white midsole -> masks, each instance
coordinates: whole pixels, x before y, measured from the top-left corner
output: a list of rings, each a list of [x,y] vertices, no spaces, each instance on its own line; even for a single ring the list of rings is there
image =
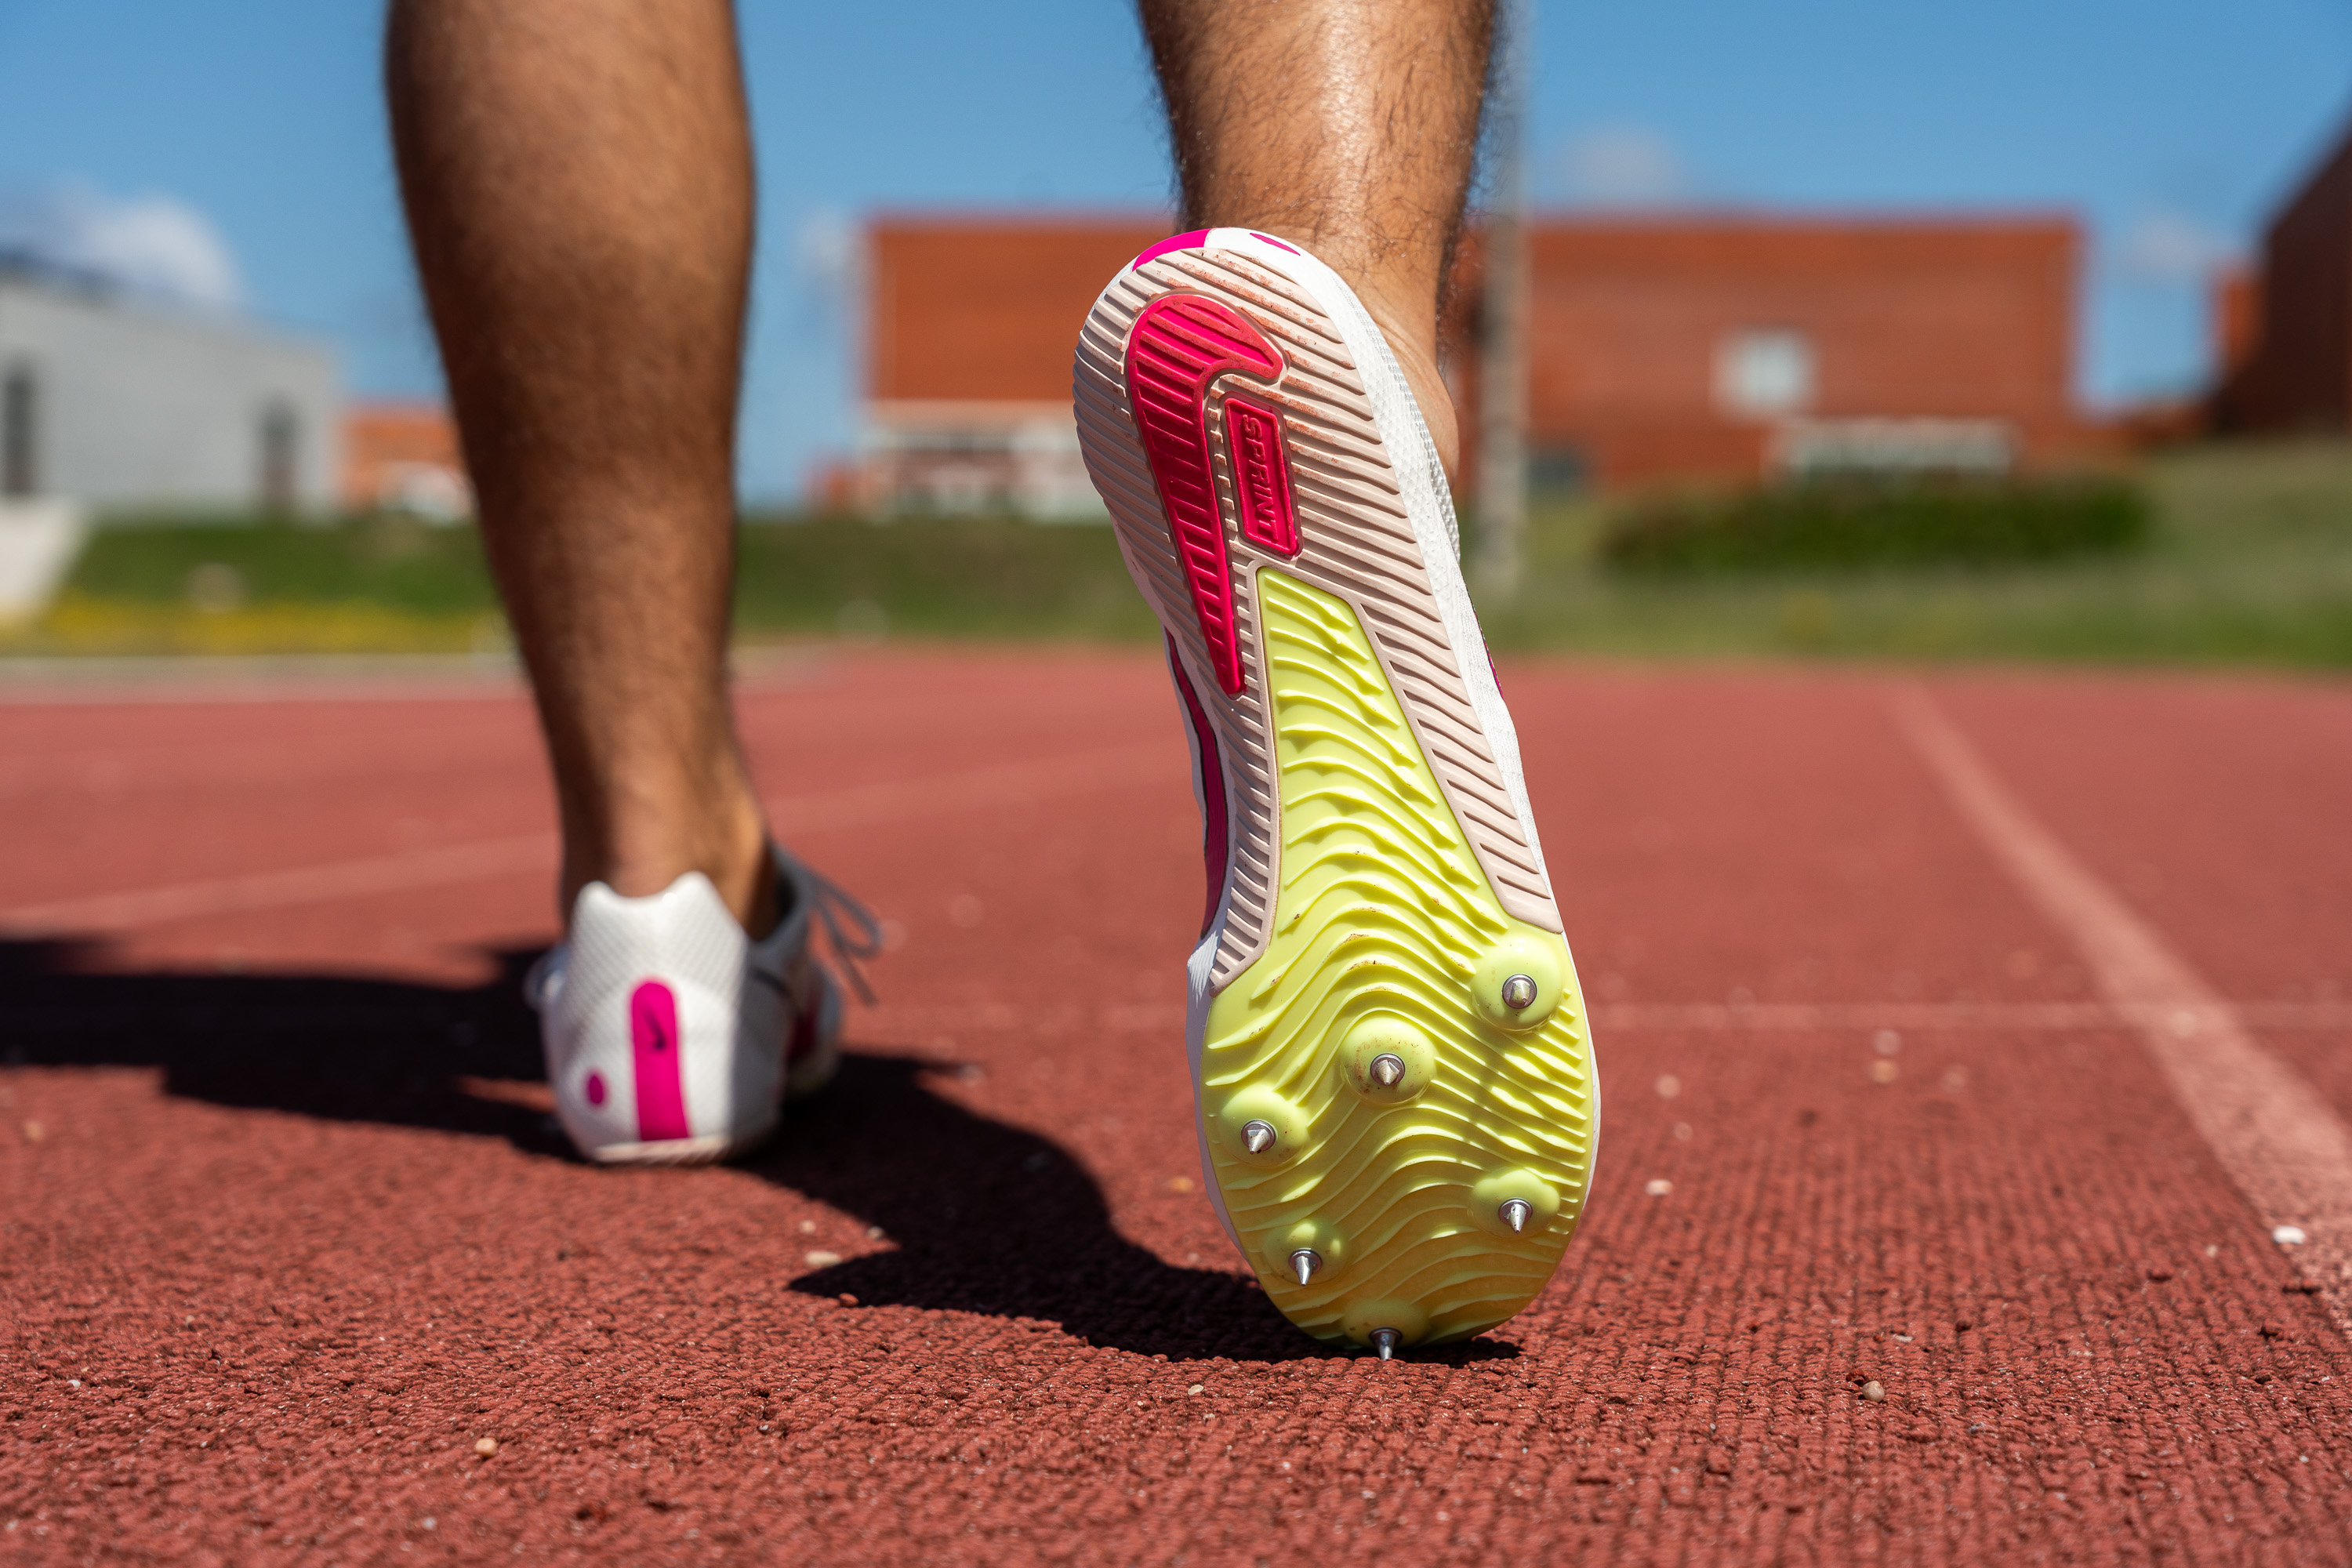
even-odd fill
[[[586,1150],[589,1158],[600,1164],[689,1164],[719,1161],[750,1149],[765,1141],[774,1131],[772,1123],[769,1128],[749,1135],[713,1134],[684,1139],[604,1145]]]

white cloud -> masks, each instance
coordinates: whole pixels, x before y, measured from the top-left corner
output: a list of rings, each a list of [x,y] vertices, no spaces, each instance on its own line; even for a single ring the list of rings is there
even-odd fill
[[[863,266],[862,232],[847,214],[830,208],[814,210],[801,218],[794,228],[793,248],[794,264],[802,275],[822,292],[838,296],[849,292],[858,281]]]
[[[206,309],[229,310],[240,304],[243,291],[235,259],[225,239],[203,212],[173,197],[154,194],[117,198],[80,183],[63,183],[34,194],[0,202],[0,248],[19,250],[51,264],[92,273],[133,291]]]
[[[2234,239],[2185,214],[2170,209],[2155,209],[2141,216],[2124,234],[2116,248],[2116,263],[2126,274],[2157,281],[2175,283],[2201,283],[2242,259],[2242,248]]]
[[[1654,207],[1687,202],[1696,195],[1695,177],[1676,148],[1664,136],[1639,125],[1596,126],[1571,135],[1558,147],[1552,161],[1555,174],[1570,198],[1582,205],[1621,207]]]

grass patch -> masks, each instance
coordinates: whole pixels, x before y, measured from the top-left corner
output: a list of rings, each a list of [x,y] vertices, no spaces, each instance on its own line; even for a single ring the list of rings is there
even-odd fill
[[[455,652],[503,648],[509,638],[478,533],[469,527],[433,527],[402,517],[361,517],[326,527],[233,520],[117,519],[95,533],[58,599],[37,623],[0,633],[0,651],[50,654]],[[738,531],[737,632],[748,639],[883,636],[1137,640],[1157,637],[1156,624],[1131,584],[1108,527],[1038,525],[1000,519],[932,519],[878,525],[850,519],[751,519]]]
[[[0,637],[0,652],[48,655],[162,656],[166,655],[227,656],[388,654],[502,654],[511,646],[502,616],[490,613],[470,616],[425,616],[359,601],[327,604],[267,603],[216,609],[97,597],[68,587],[36,626]]]
[[[2147,461],[2133,475],[2147,502],[2144,537],[2128,552],[2032,561],[1779,566],[1770,572],[1626,572],[1608,567],[1602,546],[1622,513],[1595,503],[1560,503],[1541,509],[1531,533],[1528,573],[1514,601],[1481,606],[1491,643],[1499,647],[1573,649],[1599,654],[1667,657],[1769,656],[2352,667],[2352,445],[2315,443],[2193,448]]]
[[[1812,482],[1775,486],[1731,495],[1665,495],[1626,506],[1608,521],[1598,542],[1601,561],[1618,570],[1655,574],[1862,570],[1951,564],[2007,564],[2121,552],[2147,542],[2150,510],[2140,486],[2111,477],[2022,481]]]
[[[477,531],[469,527],[435,527],[404,516],[370,516],[324,527],[235,518],[192,521],[120,519],[95,531],[68,584],[79,596],[124,605],[190,605],[226,611],[248,606],[364,605],[397,615],[433,619],[473,617],[499,610]]]
[[[736,613],[739,630],[747,636],[894,634],[945,637],[1156,639],[1157,624],[1129,580],[1112,530],[1107,526],[1039,524],[991,519],[912,519],[882,524],[835,517],[799,522],[748,525],[740,531]]]
[[[1629,657],[1784,657],[2352,667],[2352,445],[2306,444],[2190,450],[2145,463],[2133,475],[2147,509],[2138,543],[2127,551],[2032,559],[1778,561],[1770,570],[1622,570],[1609,563],[1605,543],[1644,503],[1547,502],[1531,520],[1528,571],[1516,597],[1481,606],[1493,646]],[[98,532],[58,601],[40,622],[0,635],[0,651],[63,653],[474,651],[503,646],[504,627],[474,531],[365,518],[331,528],[227,522],[114,527]],[[746,640],[845,636],[1152,641],[1157,628],[1129,582],[1110,529],[980,519],[753,521],[740,531],[737,625]]]
[[[37,622],[0,633],[0,651],[55,655],[225,655],[483,652],[507,647],[505,625],[474,529],[432,527],[406,517],[363,517],[326,527],[217,516],[194,520],[121,518],[95,531],[55,602]]]

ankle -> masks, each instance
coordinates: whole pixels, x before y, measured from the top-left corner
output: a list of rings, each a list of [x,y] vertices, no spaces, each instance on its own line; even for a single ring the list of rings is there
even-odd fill
[[[1460,446],[1459,416],[1438,364],[1433,334],[1419,334],[1402,329],[1393,313],[1368,297],[1365,307],[1388,343],[1415,398],[1449,484],[1457,479]]]
[[[580,890],[591,882],[602,882],[625,898],[657,896],[688,873],[701,872],[754,941],[772,931],[780,914],[780,893],[762,816],[747,789],[733,798],[712,802],[685,801],[661,807],[638,806],[596,825],[566,826],[562,898],[567,919]]]

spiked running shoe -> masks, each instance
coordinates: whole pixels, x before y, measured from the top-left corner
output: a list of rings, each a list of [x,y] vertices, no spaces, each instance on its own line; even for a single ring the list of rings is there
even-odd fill
[[[655,896],[625,899],[602,881],[588,884],[576,898],[569,938],[542,959],[526,983],[527,996],[540,1012],[547,1070],[560,1122],[582,1154],[598,1163],[669,1164],[709,1162],[747,1152],[775,1131],[785,1102],[822,1089],[837,1067],[842,1000],[833,976],[810,951],[812,932],[821,924],[845,970],[863,993],[856,961],[879,950],[879,931],[870,915],[835,885],[772,845],[786,915],[764,940],[751,942],[708,878],[691,871]]]
[[[1204,1168],[1226,1228],[1279,1310],[1311,1335],[1381,1352],[1470,1337],[1520,1311],[1551,1277],[1571,1237],[1591,1177],[1599,1106],[1584,1009],[1529,812],[1514,733],[1463,582],[1449,489],[1411,389],[1370,317],[1339,276],[1292,245],[1245,230],[1181,234],[1147,250],[1111,281],[1091,310],[1076,352],[1073,396],[1086,462],[1112,514],[1131,575],[1160,617],[1193,752],[1210,877],[1203,932],[1189,963],[1188,1033]]]

